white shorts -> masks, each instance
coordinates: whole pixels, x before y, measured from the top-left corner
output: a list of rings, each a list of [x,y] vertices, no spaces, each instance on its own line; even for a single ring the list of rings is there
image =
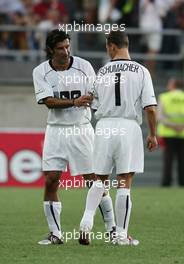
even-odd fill
[[[43,154],[42,167],[43,171],[66,171],[67,167],[67,164],[69,164],[70,172],[73,176],[77,175],[88,174],[93,173],[93,159],[94,137],[94,132],[93,128],[90,123],[85,125],[75,126],[58,126],[48,125],[46,129],[44,144],[43,149]]]
[[[119,174],[133,172],[142,173],[144,165],[144,152],[143,145],[142,132],[140,127],[136,121],[119,118],[102,118],[97,124],[95,131],[95,136],[94,159],[94,170],[96,174],[102,175],[106,175],[111,174],[114,167],[116,168],[116,174]]]
[[[162,40],[162,38],[161,34],[157,33],[149,33],[151,34],[146,34],[146,38],[147,44],[149,49],[155,51],[155,52],[159,52],[161,48]]]

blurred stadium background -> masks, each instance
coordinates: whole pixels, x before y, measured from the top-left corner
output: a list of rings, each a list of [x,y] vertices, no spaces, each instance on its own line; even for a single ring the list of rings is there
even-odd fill
[[[37,105],[34,97],[34,93],[32,81],[32,69],[45,59],[44,47],[46,33],[60,24],[67,24],[75,22],[81,24],[87,23],[96,25],[98,23],[115,23],[120,24],[125,23],[126,30],[129,34],[130,40],[130,50],[132,59],[144,64],[150,68],[155,88],[156,96],[165,91],[167,82],[170,77],[183,77],[184,71],[184,1],[180,0],[157,0],[153,1],[137,0],[65,0],[0,0],[0,111],[1,115],[0,122],[0,159],[3,164],[1,171],[5,175],[0,177],[0,186],[5,184],[9,176],[12,167],[16,176],[21,170],[21,165],[17,168],[16,162],[10,161],[21,148],[14,147],[14,152],[9,151],[17,140],[22,140],[12,137],[10,141],[5,134],[11,131],[18,133],[24,142],[23,149],[28,150],[32,150],[31,146],[35,144],[36,139],[33,136],[28,139],[24,138],[21,133],[33,134],[43,132],[46,124],[47,111],[46,107]],[[72,54],[85,58],[91,62],[96,71],[108,60],[105,50],[105,42],[104,33],[94,32],[71,32],[72,43]],[[160,186],[162,164],[161,149],[152,154],[145,151],[145,173],[136,177],[133,185],[140,186]],[[149,46],[146,41],[149,31],[149,35],[156,36],[156,50],[152,54]],[[26,170],[28,178],[32,170],[32,173],[40,168],[40,160],[35,161],[31,156],[33,167]],[[146,1],[152,3],[152,8],[148,10],[147,17],[143,12],[142,6],[146,5]],[[146,126],[143,122],[143,128],[144,138],[146,135]],[[41,147],[41,143],[35,151],[40,155]],[[25,159],[30,159],[28,154]],[[143,25],[148,25],[145,29]],[[38,181],[38,176],[34,178]],[[29,143],[26,147],[27,140]],[[149,20],[145,19],[149,16]]]

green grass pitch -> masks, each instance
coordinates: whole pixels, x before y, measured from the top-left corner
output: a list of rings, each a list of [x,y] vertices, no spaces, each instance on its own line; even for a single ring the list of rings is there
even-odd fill
[[[118,246],[114,246],[102,240],[93,240],[91,246],[83,246],[79,245],[77,240],[71,240],[63,245],[53,246],[41,246],[37,244],[38,240],[42,239],[44,234],[48,231],[42,208],[42,189],[25,189],[11,188],[7,189],[3,188],[0,189],[0,263],[5,264],[21,263],[31,264],[72,263],[76,264],[99,263],[111,264],[115,263],[134,264],[184,264],[184,190],[179,188],[164,189],[158,188],[134,188],[132,190],[133,207],[129,232],[131,234],[141,241],[139,247]],[[63,208],[62,219],[62,225],[63,231],[71,231],[74,229],[78,230],[80,220],[83,212],[87,190],[78,190],[60,190],[60,195],[62,195]],[[95,219],[94,232],[104,232],[104,225],[100,213],[98,212]],[[111,193],[114,201],[115,190],[112,190]]]

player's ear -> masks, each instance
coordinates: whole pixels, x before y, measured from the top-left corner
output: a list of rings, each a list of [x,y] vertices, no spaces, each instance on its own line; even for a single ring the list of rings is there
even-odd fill
[[[115,45],[112,43],[110,43],[108,44],[109,50],[114,52],[115,50]]]
[[[53,49],[52,49],[48,46],[46,46],[46,48],[49,52],[49,53],[53,54],[54,53]]]
[[[113,52],[116,50],[116,46],[113,42],[111,47]]]

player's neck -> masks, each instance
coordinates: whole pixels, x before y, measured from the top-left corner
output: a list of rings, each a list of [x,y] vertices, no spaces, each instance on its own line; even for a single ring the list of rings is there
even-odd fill
[[[118,50],[114,56],[113,55],[112,60],[123,59],[124,59],[127,60],[125,59],[130,60],[131,59],[129,53],[127,49],[120,49],[122,50]]]
[[[70,64],[70,57],[66,63],[62,63],[57,61],[53,59],[52,60],[52,64],[55,70],[59,71],[63,71],[68,69]]]

